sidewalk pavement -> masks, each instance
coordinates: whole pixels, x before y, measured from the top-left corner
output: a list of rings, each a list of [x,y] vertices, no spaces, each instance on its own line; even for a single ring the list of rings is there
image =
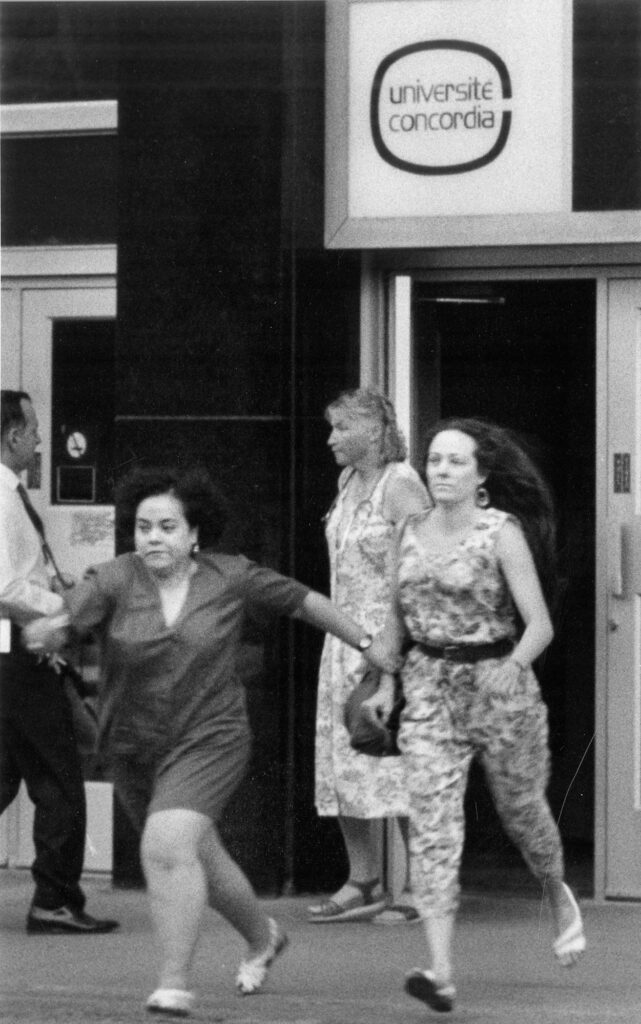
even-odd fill
[[[589,948],[581,964],[569,971],[557,966],[552,956],[549,915],[536,899],[483,894],[464,896],[457,935],[458,1001],[453,1014],[438,1015],[402,992],[404,972],[426,963],[421,925],[380,926],[367,923],[320,925],[306,922],[308,898],[284,898],[264,901],[265,908],[287,928],[292,943],[271,972],[262,994],[241,998],[234,993],[235,970],[244,948],[241,940],[222,919],[210,913],[205,923],[193,973],[199,998],[193,1018],[195,1024],[412,1024],[438,1020],[461,1024],[641,1024],[641,904],[582,902]],[[88,911],[99,916],[116,916],[122,924],[118,932],[103,936],[26,936],[25,918],[31,893],[29,872],[0,870],[0,1024],[126,1024],[157,1020],[143,1011],[144,1000],[154,986],[155,960],[144,891],[112,889],[110,881],[96,877],[87,880]]]

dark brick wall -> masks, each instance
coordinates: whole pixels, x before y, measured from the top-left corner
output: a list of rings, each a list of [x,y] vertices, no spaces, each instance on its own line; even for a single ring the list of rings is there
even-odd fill
[[[116,459],[119,469],[136,462],[205,463],[229,497],[233,512],[226,544],[326,591],[328,586],[321,517],[333,497],[336,471],[325,445],[324,405],[339,389],[357,383],[359,258],[323,252],[323,4],[140,4],[121,12],[122,51],[119,72],[119,296],[116,371]],[[342,868],[342,852],[333,823],[318,823],[313,808],[313,727],[320,638],[310,630],[269,623],[249,623],[243,655],[255,742],[250,775],[230,806],[222,827],[227,841],[261,891],[329,886]]]

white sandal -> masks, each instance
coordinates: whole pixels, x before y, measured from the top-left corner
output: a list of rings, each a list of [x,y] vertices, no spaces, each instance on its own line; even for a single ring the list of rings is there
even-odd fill
[[[239,994],[243,995],[254,994],[260,990],[264,982],[270,967],[276,958],[288,945],[288,935],[280,930],[275,920],[269,917],[270,940],[264,952],[248,960],[243,960],[239,967],[236,980],[236,987]]]
[[[193,993],[187,990],[179,989],[159,988],[153,992],[146,1002],[146,1009],[151,1012],[181,1017],[189,1016],[193,1008],[195,998]]]
[[[556,957],[562,966],[569,967],[574,965],[586,948],[586,942],[581,911],[572,892],[567,884],[563,883],[564,889],[574,911],[574,920],[553,943],[553,950]]]

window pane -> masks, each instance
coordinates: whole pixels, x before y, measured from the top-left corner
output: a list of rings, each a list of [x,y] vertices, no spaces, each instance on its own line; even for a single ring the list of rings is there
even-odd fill
[[[641,5],[638,0],[574,0],[574,109],[573,210],[584,211],[641,209]]]
[[[56,320],[53,325],[52,381],[52,445],[51,460],[52,474],[51,487],[52,503],[110,504],[113,499],[115,320],[80,319]]]
[[[2,246],[115,243],[117,219],[117,137],[112,135],[33,138],[10,138],[2,141]]]

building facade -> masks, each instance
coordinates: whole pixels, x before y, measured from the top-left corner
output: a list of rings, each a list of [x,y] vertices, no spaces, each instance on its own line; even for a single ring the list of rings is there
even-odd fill
[[[553,4],[562,14],[544,76],[518,48],[522,24],[479,44],[474,22],[484,0],[454,0],[463,13],[454,41],[437,0],[184,3],[2,4],[3,68],[3,385],[30,391],[43,424],[42,466],[29,482],[55,547],[75,572],[123,547],[110,501],[114,479],[131,463],[203,461],[226,491],[234,511],[226,544],[326,591],[327,573],[321,518],[332,499],[337,473],[325,444],[324,406],[338,391],[363,381],[384,387],[397,404],[419,467],[421,433],[439,415],[475,413],[503,422],[525,435],[553,485],[558,505],[565,590],[555,641],[543,667],[542,684],[550,708],[554,769],[550,795],[571,857],[588,858],[596,895],[641,897],[641,583],[641,412],[641,86],[639,5],[625,0]],[[242,651],[255,743],[251,772],[224,819],[225,837],[262,893],[330,888],[342,877],[343,854],[334,822],[317,820],[313,808],[313,725],[320,638],[307,629],[250,622]],[[470,851],[482,858],[497,841],[496,822],[481,779],[472,777]],[[138,878],[136,845],[115,805],[113,870],[122,882]],[[429,102],[465,84],[465,107],[436,107],[440,120],[428,124]],[[522,104],[528,72],[548,90],[538,108]],[[489,144],[465,138],[458,156],[453,133],[467,113],[470,136],[488,131]],[[426,130],[443,134],[433,165],[420,155]],[[88,780],[100,784],[102,770],[88,759]],[[516,170],[506,175],[499,161],[514,159]],[[394,40],[383,22],[392,13]]]

